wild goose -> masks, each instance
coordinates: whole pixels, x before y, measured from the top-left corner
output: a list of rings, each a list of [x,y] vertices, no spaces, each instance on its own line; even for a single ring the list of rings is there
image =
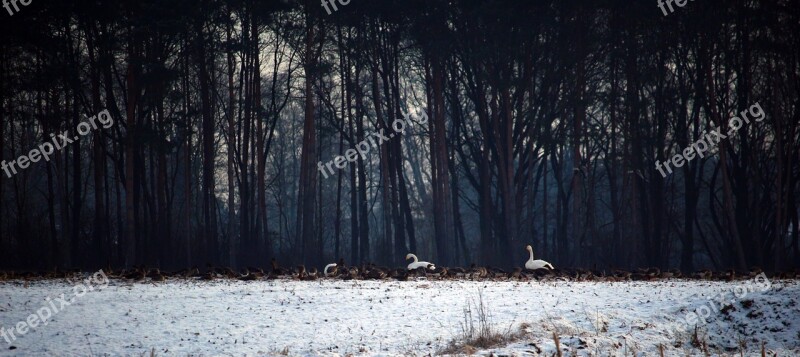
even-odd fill
[[[504,270],[500,268],[490,267],[489,268],[490,277],[494,279],[502,279],[507,277],[508,273]]]
[[[271,260],[272,273],[276,276],[279,276],[286,275],[286,271],[280,267],[276,259],[273,257]]]
[[[436,276],[442,279],[448,277],[448,269],[445,267],[435,267],[429,274],[433,276]]]
[[[246,267],[248,268],[245,268],[241,275],[238,276],[237,279],[243,281],[253,281],[263,277],[263,272],[256,271],[252,271],[250,267]]]
[[[372,269],[368,271],[367,271],[364,276],[365,279],[376,280],[381,280],[387,277],[387,273],[380,269]]]
[[[142,268],[138,267],[134,267],[134,270],[125,274],[124,273],[124,278],[127,279],[141,281],[139,280],[144,280],[147,276],[146,270]]]
[[[303,281],[310,280],[315,280],[316,278],[316,269],[313,270],[313,274],[310,274],[306,269],[304,265],[298,265],[296,271],[297,271],[294,277],[298,279]]]
[[[407,281],[408,279],[408,270],[400,268],[401,269],[396,269],[392,271],[391,277],[396,280],[401,281]]]
[[[318,277],[319,276],[318,271],[316,267],[313,267],[308,270],[306,279],[309,280],[316,280]]]
[[[450,278],[462,278],[466,276],[468,272],[464,269],[459,267],[454,267],[456,268],[452,268],[448,269],[448,274],[446,275]]]
[[[251,275],[253,275],[257,278],[263,278],[265,275],[265,271],[264,273],[263,269],[254,267],[247,267],[247,272]]]
[[[528,280],[527,276],[526,276],[521,268],[518,267],[514,269],[514,271],[509,273],[508,275],[508,279],[527,280]]]
[[[162,282],[166,280],[166,278],[161,274],[160,269],[156,268],[152,270],[151,270],[147,276],[153,281],[157,281]]]
[[[470,269],[469,276],[471,280],[479,279],[483,279],[487,277],[488,275],[488,270],[484,267],[480,267],[476,266],[473,262]]]

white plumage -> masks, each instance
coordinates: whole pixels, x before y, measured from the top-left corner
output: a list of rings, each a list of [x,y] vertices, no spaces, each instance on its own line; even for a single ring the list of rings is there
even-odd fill
[[[324,276],[328,277],[329,276],[329,269],[332,268],[337,267],[337,265],[336,263],[332,263],[327,265],[326,265],[324,269]]]
[[[525,250],[528,250],[530,254],[530,259],[525,263],[525,268],[529,270],[536,270],[544,268],[551,269],[555,269],[550,263],[543,260],[534,260],[534,256],[531,245],[527,245]]]
[[[407,268],[408,270],[412,270],[420,268],[427,268],[431,270],[434,270],[435,268],[434,264],[428,262],[422,261],[418,261],[418,258],[413,254],[409,254],[406,256],[406,260],[413,259],[413,262],[409,264]]]

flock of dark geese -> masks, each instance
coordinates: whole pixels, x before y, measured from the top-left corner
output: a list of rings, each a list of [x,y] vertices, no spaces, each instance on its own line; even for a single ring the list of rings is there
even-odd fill
[[[413,254],[408,254],[405,260],[414,260],[405,268],[389,268],[368,263],[357,266],[347,266],[342,258],[336,263],[328,264],[321,272],[314,267],[308,268],[302,265],[291,268],[282,267],[274,257],[271,262],[271,269],[267,270],[255,267],[249,267],[237,272],[230,267],[220,268],[209,265],[202,271],[196,267],[170,273],[164,272],[157,268],[151,269],[141,266],[128,270],[116,271],[109,269],[103,271],[111,279],[123,279],[136,282],[154,282],[165,281],[169,278],[178,279],[201,280],[233,279],[247,281],[284,279],[310,281],[321,279],[356,280],[391,280],[406,281],[410,279],[469,280],[518,281],[541,280],[590,281],[606,282],[645,281],[681,279],[729,281],[754,278],[763,272],[760,268],[754,267],[747,271],[728,270],[715,272],[708,270],[702,270],[691,274],[685,275],[678,270],[663,271],[657,268],[637,269],[633,271],[619,270],[557,269],[544,260],[534,260],[532,248],[529,244],[526,249],[531,256],[523,268],[517,267],[510,271],[491,266],[485,267],[472,264],[469,268],[455,267],[438,267],[433,263],[421,261]],[[73,277],[78,271],[56,271],[43,273],[23,272],[0,272],[0,281],[9,280],[56,279]],[[800,279],[800,270],[795,270],[768,274],[772,279]]]

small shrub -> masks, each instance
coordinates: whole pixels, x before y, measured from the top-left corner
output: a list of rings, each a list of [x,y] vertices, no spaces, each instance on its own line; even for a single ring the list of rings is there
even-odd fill
[[[441,354],[473,354],[480,349],[486,349],[509,343],[521,339],[525,334],[525,328],[531,326],[527,324],[521,324],[516,331],[512,331],[510,326],[506,331],[500,331],[492,321],[492,317],[483,299],[483,292],[479,288],[476,302],[470,298],[463,310],[464,316],[463,320],[460,324],[460,330],[456,337],[448,343],[447,347],[438,352]]]

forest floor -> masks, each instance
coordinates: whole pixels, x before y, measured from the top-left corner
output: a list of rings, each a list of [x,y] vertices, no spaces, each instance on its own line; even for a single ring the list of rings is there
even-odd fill
[[[245,282],[232,280],[192,281],[171,279],[164,282],[130,283],[119,279],[75,297],[75,284],[61,280],[0,282],[0,326],[7,332],[25,320],[44,307],[52,306],[56,313],[22,335],[17,331],[10,344],[0,336],[0,356],[27,356],[118,355],[128,356],[357,355],[436,355],[444,352],[518,356],[656,356],[719,355],[761,355],[762,346],[768,356],[800,355],[800,281],[771,281],[769,288],[735,295],[742,283],[678,280],[649,282],[483,281],[290,281],[282,280]],[[504,336],[500,345],[491,347],[471,346],[470,336],[481,329]],[[686,315],[696,310],[704,317],[685,321]],[[715,302],[722,293],[729,306]],[[63,294],[68,306],[57,300]],[[481,317],[480,300],[485,314]]]

